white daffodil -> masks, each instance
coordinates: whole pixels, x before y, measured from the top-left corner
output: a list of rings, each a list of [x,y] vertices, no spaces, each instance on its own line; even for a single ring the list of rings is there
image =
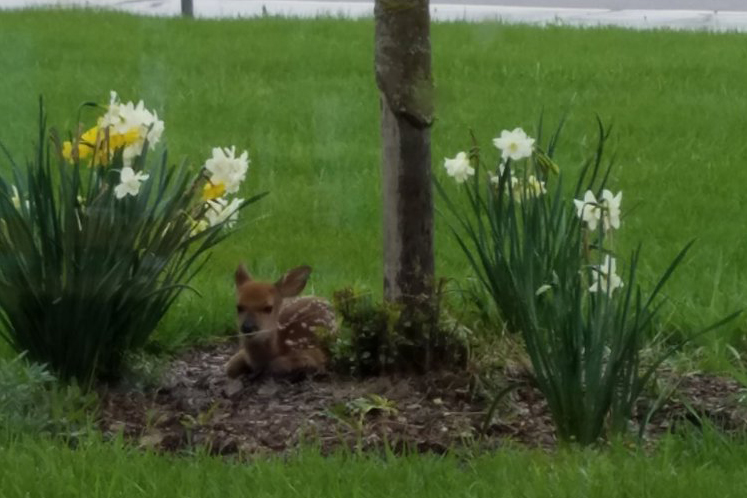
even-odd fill
[[[131,167],[135,158],[141,154],[146,140],[151,147],[159,142],[165,128],[163,120],[159,120],[156,112],[146,109],[142,100],[136,104],[129,102],[122,104],[116,92],[111,91],[110,102],[106,113],[99,119],[99,128],[108,129],[113,143],[118,145],[120,141],[124,144],[123,155],[124,166]],[[114,137],[122,138],[118,140]]]
[[[602,265],[598,265],[593,267],[592,275],[593,283],[589,289],[590,292],[596,292],[601,291],[606,293],[607,295],[611,295],[615,289],[623,287],[623,281],[616,273],[616,260],[608,255],[605,255],[605,259]]]
[[[453,159],[445,158],[444,163],[448,175],[454,178],[457,183],[464,183],[469,177],[474,175],[475,171],[473,167],[471,167],[469,158],[465,152],[459,152]]]
[[[131,168],[135,160],[143,151],[144,144],[144,140],[137,140],[124,147],[122,152],[123,166]]]
[[[131,101],[121,107],[120,114],[123,121],[122,128],[128,131],[137,128],[142,138],[147,139],[150,145],[154,145],[159,141],[164,130],[164,125],[163,121],[159,120],[156,111],[150,111],[144,107],[144,103],[141,99],[136,106]]]
[[[591,231],[596,230],[600,219],[605,230],[616,229],[620,227],[620,206],[623,193],[619,191],[617,195],[613,195],[611,191],[605,189],[602,193],[601,197],[598,201],[591,190],[587,191],[583,200],[574,200],[578,216],[586,223]]]
[[[603,219],[605,230],[612,228],[618,229],[620,226],[620,207],[622,195],[622,191],[618,192],[617,196],[613,196],[612,192],[605,189],[602,193],[601,205],[603,212]]]
[[[234,225],[238,218],[238,211],[244,199],[238,198],[234,198],[230,203],[224,198],[218,198],[213,200],[207,201],[208,209],[205,214],[205,215],[210,227],[215,226],[224,222],[226,227],[230,228]]]
[[[531,157],[535,140],[527,135],[521,128],[515,128],[513,131],[503,130],[500,137],[492,140],[495,147],[501,150],[503,160],[509,158],[515,161],[525,158]]]
[[[136,128],[143,139],[147,138],[151,145],[157,143],[160,139],[164,129],[164,125],[163,121],[159,120],[156,112],[147,110],[142,100],[135,104],[133,102],[121,103],[116,92],[112,91],[109,105],[107,111],[102,117],[99,124],[103,128],[110,128],[110,132],[122,135],[133,132]]]
[[[120,173],[120,184],[115,187],[115,194],[118,199],[121,199],[128,195],[136,196],[139,192],[142,182],[148,179],[149,175],[139,172],[136,173],[131,167],[123,167]]]
[[[238,190],[242,181],[244,181],[249,166],[248,152],[244,151],[239,157],[236,157],[235,146],[230,148],[213,148],[212,153],[212,157],[206,161],[204,167],[210,174],[210,182],[215,185],[224,184],[226,193],[236,193]]]
[[[587,190],[582,201],[574,199],[574,203],[577,209],[577,215],[583,222],[587,223],[589,230],[595,230],[602,216],[602,211],[601,207],[597,201],[595,196],[591,190]]]
[[[121,104],[117,92],[113,90],[110,93],[110,101],[105,114],[99,119],[99,124],[102,128],[119,125],[121,121],[120,112],[120,108]]]

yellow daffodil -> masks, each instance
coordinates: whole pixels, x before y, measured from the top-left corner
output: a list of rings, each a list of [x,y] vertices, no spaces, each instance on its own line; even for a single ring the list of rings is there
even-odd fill
[[[92,153],[96,145],[96,141],[98,136],[98,127],[93,127],[82,134],[79,139],[77,145],[77,152],[76,156],[78,160],[87,159]],[[62,154],[65,159],[72,162],[74,158],[73,153],[73,144],[69,141],[63,142],[62,150]]]
[[[96,143],[99,132],[98,126],[94,126],[85,132],[81,135],[81,142],[86,144],[92,146]]]
[[[222,197],[226,190],[224,183],[213,183],[209,182],[204,185],[203,192],[203,200],[207,201]]]

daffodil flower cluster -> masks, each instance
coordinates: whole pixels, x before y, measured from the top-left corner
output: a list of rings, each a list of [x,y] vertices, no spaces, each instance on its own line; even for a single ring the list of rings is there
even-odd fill
[[[604,292],[611,295],[615,289],[620,288],[624,286],[623,282],[620,276],[616,274],[616,262],[615,258],[605,255],[604,261],[599,265],[592,266],[592,284],[588,291],[593,292]]]
[[[551,180],[561,170],[552,158],[563,126],[564,119],[546,141],[535,140],[519,128],[504,131],[492,142],[501,154],[486,173],[482,151],[476,146],[444,161],[447,174],[454,179],[467,199],[461,203],[452,201],[447,188],[437,181],[436,186],[450,217],[445,220],[479,282],[502,316],[501,325],[522,335],[525,351],[532,365],[538,387],[544,393],[559,439],[592,446],[607,435],[628,433],[630,418],[654,368],[641,370],[641,355],[659,325],[655,319],[661,304],[660,291],[689,249],[689,244],[677,255],[647,298],[636,281],[640,249],[633,251],[624,274],[612,245],[622,222],[622,192],[608,189],[613,163],[602,157],[610,131],[598,120],[599,138],[581,165],[572,195],[564,196],[563,179]],[[650,363],[657,365],[675,350],[669,349]],[[704,331],[720,326],[739,314],[733,314]]]
[[[586,191],[583,199],[574,199],[578,217],[585,223],[589,231],[595,232],[600,225],[603,230],[603,234],[612,230],[620,228],[620,208],[622,197],[621,191],[615,195],[607,189],[603,189],[599,200],[591,190]],[[616,273],[616,259],[605,253],[604,261],[600,264],[592,266],[592,284],[589,289],[590,292],[603,292],[610,296],[615,290],[624,286],[622,279]]]
[[[520,180],[512,171],[510,179],[510,190],[513,194],[513,197],[516,202],[522,202],[524,197],[537,197],[547,192],[545,182],[538,179],[535,175],[531,174],[526,177],[525,181]],[[499,164],[499,175],[489,174],[489,181],[497,187],[500,183],[501,178],[505,171],[505,163]]]
[[[161,140],[165,127],[155,111],[147,109],[143,101],[122,103],[116,92],[112,91],[105,113],[97,119],[97,124],[71,141],[63,142],[61,151],[64,159],[73,163],[81,163],[94,167],[111,165],[117,153],[121,151],[122,162],[119,170],[119,182],[114,188],[114,196],[119,200],[138,196],[142,186],[151,176],[145,172],[136,170],[136,159]],[[200,181],[205,181],[200,198],[190,213],[193,236],[211,227],[221,225],[231,228],[235,223],[244,199],[237,197],[229,199],[228,195],[237,193],[248,172],[249,161],[247,150],[237,155],[236,146],[224,148],[212,148],[212,155],[204,164]],[[15,195],[12,202],[20,208],[21,199]]]
[[[239,147],[204,148],[205,157],[175,165],[163,144],[165,127],[155,111],[137,99],[127,102],[112,91],[102,106],[85,105],[88,111],[65,143],[56,128],[48,128],[44,104],[40,98],[38,138],[29,160],[22,164],[11,161],[0,182],[0,271],[5,285],[15,291],[0,293],[0,307],[6,320],[2,338],[32,360],[47,364],[61,380],[90,384],[98,378],[120,378],[127,353],[142,347],[214,248],[228,237],[242,210],[264,197],[268,192],[250,195],[244,181],[248,178],[249,154]],[[54,254],[56,271],[37,272],[48,265],[48,254]],[[50,302],[63,304],[50,308]]]
[[[156,112],[146,109],[142,100],[135,104],[133,102],[121,103],[116,91],[110,91],[110,100],[105,114],[98,118],[96,126],[89,129],[72,141],[64,142],[62,146],[62,155],[69,161],[88,161],[89,166],[100,165],[108,165],[117,151],[121,149],[124,166],[131,167],[136,157],[142,154],[146,143],[151,147],[157,144],[160,140],[164,130],[164,122],[159,120]]]
[[[237,156],[235,146],[227,148],[213,148],[211,157],[205,162],[203,169],[207,177],[207,182],[203,188],[202,200],[204,201],[204,218],[194,221],[192,234],[197,234],[208,228],[222,223],[229,228],[235,224],[238,216],[238,212],[244,200],[238,197],[229,200],[226,195],[237,193],[247,174],[249,165],[248,150]]]
[[[618,230],[620,226],[620,207],[622,196],[622,191],[614,196],[610,190],[603,189],[601,197],[598,201],[591,189],[586,192],[582,200],[574,200],[578,215],[587,225],[590,231],[596,230],[600,220],[603,222],[604,230],[608,231],[613,228]]]
[[[535,139],[528,136],[522,128],[516,128],[512,130],[503,130],[498,138],[493,139],[493,144],[501,153],[501,162],[498,168],[498,174],[489,174],[489,181],[497,186],[509,162],[517,162],[531,157],[536,154]],[[510,189],[516,202],[521,202],[524,197],[535,197],[546,193],[546,183],[533,174],[529,174],[522,180],[511,171]],[[460,152],[453,158],[445,158],[444,165],[449,176],[453,177],[457,183],[462,183],[474,175],[475,171],[466,152]],[[550,159],[543,156],[541,164],[545,165]],[[556,166],[550,161],[553,167],[553,171],[557,173]]]
[[[499,137],[493,139],[493,144],[501,153],[501,161],[495,173],[488,173],[488,181],[497,188],[506,172],[506,168],[510,169],[510,177],[506,182],[506,188],[510,190],[515,202],[521,202],[525,199],[541,196],[547,192],[545,181],[535,174],[516,175],[512,164],[533,157],[536,163],[546,173],[550,172],[559,173],[559,168],[549,157],[536,147],[534,138],[530,137],[522,128],[517,127],[512,130],[503,130]],[[622,198],[622,191],[615,194],[605,188],[598,199],[592,190],[586,191],[583,199],[574,199],[577,215],[591,232],[595,232],[600,225],[606,233],[620,227],[620,206]],[[610,296],[615,289],[623,287],[623,281],[616,273],[616,259],[607,254],[600,264],[592,266],[590,292],[604,291]],[[475,168],[467,152],[460,152],[453,158],[445,158],[444,163],[447,174],[458,183],[463,183],[475,175]],[[548,289],[542,289],[543,294]]]
[[[140,190],[141,184],[149,178],[148,174],[134,170],[133,166],[136,158],[143,154],[146,148],[156,145],[160,140],[165,128],[163,121],[158,118],[157,112],[146,109],[143,101],[122,103],[116,91],[111,91],[109,103],[104,114],[98,118],[96,126],[89,129],[74,140],[62,143],[62,154],[65,159],[72,162],[87,162],[89,166],[108,166],[118,151],[122,153],[122,166],[120,170],[120,182],[114,189],[115,196],[120,199],[130,196],[137,196]]]
[[[507,166],[510,161],[515,162],[532,157],[534,150],[535,139],[528,136],[524,130],[516,127],[513,131],[502,130],[500,137],[493,139],[494,146],[501,151],[502,161],[498,168],[499,175],[490,175],[490,182],[498,186]],[[520,202],[527,197],[536,197],[546,193],[545,182],[537,178],[534,174],[530,174],[522,180],[511,170],[510,187],[515,201]]]

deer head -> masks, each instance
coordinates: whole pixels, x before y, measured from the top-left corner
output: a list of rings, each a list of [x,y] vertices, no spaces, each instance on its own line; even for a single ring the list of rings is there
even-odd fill
[[[311,270],[310,266],[300,266],[289,271],[275,283],[259,282],[254,280],[242,264],[236,269],[235,278],[237,301],[237,317],[238,327],[241,334],[248,335],[261,331],[271,331],[277,329],[280,312],[284,299],[296,296],[302,292],[308,280]]]

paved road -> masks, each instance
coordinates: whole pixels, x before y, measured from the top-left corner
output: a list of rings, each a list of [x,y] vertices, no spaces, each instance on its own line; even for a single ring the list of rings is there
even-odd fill
[[[747,0],[431,0],[431,3],[468,4],[479,4],[512,7],[594,9],[617,10],[681,10],[704,11],[747,11]],[[371,0],[332,0],[330,1],[365,2]],[[221,0],[227,5],[240,0]],[[195,4],[201,0],[194,0]]]
[[[464,5],[473,4],[519,7],[541,7],[559,9],[569,8],[578,9],[637,10],[684,10],[707,11],[740,11],[747,12],[747,0],[431,0],[432,3],[444,3]],[[69,5],[74,4],[104,5],[108,6],[149,8],[155,11],[160,7],[173,3],[173,0],[0,0],[0,8],[7,7],[35,6],[53,4]],[[235,6],[244,3],[251,3],[246,0],[194,0],[195,8],[199,10],[201,5],[221,5],[230,10]],[[326,0],[344,2],[369,2],[372,0]],[[312,2],[316,0],[299,0]],[[271,3],[271,0],[263,3]]]
[[[737,11],[747,11],[747,0],[479,0],[453,0],[452,3],[477,3],[510,6],[537,7],[568,8],[603,9],[619,10],[630,9],[680,10]]]
[[[636,29],[666,28],[675,29],[747,32],[747,0],[431,0],[431,17],[438,21],[462,20],[473,21],[498,20],[509,23],[520,23],[540,25],[557,24],[573,26],[617,26]],[[373,12],[373,0],[193,0],[195,14],[200,17],[224,17],[274,15],[301,17],[316,17],[322,15],[338,15],[350,17],[370,17]],[[178,15],[180,11],[180,0],[0,0],[0,9],[47,5],[83,5],[114,8],[147,15]]]

